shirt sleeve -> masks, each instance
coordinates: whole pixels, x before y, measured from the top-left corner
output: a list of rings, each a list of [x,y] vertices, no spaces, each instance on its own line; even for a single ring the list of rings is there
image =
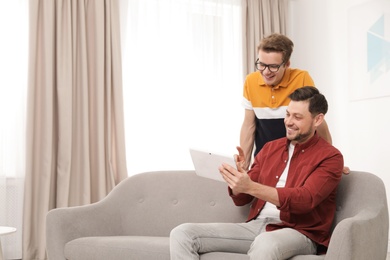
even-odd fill
[[[245,109],[252,110],[253,110],[252,104],[250,99],[249,88],[249,82],[248,75],[245,80],[244,86],[243,89],[243,94],[242,105]]]
[[[314,82],[312,78],[308,72],[306,70],[305,73],[303,80],[304,82],[303,81],[304,86],[315,86]]]

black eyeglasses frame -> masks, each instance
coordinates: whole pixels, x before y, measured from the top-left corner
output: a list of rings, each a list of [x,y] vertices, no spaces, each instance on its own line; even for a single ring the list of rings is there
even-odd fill
[[[282,63],[278,65],[279,64],[265,64],[260,62],[258,58],[255,63],[255,65],[256,69],[262,72],[268,68],[269,71],[275,73],[279,71],[280,67],[284,64],[286,63],[284,62],[282,62]],[[264,66],[264,68],[263,69],[259,69],[258,66],[259,65]],[[274,66],[272,69],[271,66]]]

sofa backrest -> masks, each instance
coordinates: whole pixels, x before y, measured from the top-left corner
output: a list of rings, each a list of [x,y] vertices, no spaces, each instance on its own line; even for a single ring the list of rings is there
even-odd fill
[[[119,212],[123,235],[164,236],[169,236],[170,231],[176,226],[182,223],[193,222],[245,222],[250,206],[240,207],[235,206],[229,196],[226,183],[208,179],[197,176],[194,171],[159,171],[157,172],[150,172],[134,175],[121,182],[108,196],[109,203],[115,202],[117,205],[115,207]]]

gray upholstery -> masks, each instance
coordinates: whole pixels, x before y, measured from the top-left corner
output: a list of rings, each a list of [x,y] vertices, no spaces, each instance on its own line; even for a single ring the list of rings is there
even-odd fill
[[[163,171],[143,173],[129,177],[114,188],[110,194],[100,202],[85,206],[54,209],[48,213],[46,222],[47,242],[47,253],[50,260],[70,259],[75,260],[124,259],[157,260],[169,259],[169,234],[172,228],[181,223],[190,222],[243,222],[246,218],[249,207],[235,207],[227,193],[227,187],[224,183],[199,177],[192,171]],[[327,255],[318,256],[295,256],[292,260],[326,259],[335,260],[386,259],[389,223],[385,188],[382,180],[373,174],[362,172],[352,172],[344,177],[339,187],[335,225]],[[216,252],[201,255],[202,260],[250,259],[246,255]]]

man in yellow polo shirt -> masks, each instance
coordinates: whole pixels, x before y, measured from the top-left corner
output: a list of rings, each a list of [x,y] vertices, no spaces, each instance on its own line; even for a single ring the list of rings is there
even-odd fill
[[[249,168],[254,145],[255,149],[254,156],[258,153],[266,142],[280,138],[286,135],[284,123],[284,119],[289,101],[288,97],[295,89],[307,86],[314,86],[314,82],[307,71],[290,68],[290,59],[293,49],[294,43],[287,37],[280,34],[272,34],[262,40],[257,48],[258,54],[258,58],[255,63],[257,71],[247,75],[244,86],[243,101],[243,105],[245,109],[245,115],[240,134],[240,145],[243,149],[246,158],[245,169]],[[318,134],[330,143],[333,143],[325,120],[317,130]]]

